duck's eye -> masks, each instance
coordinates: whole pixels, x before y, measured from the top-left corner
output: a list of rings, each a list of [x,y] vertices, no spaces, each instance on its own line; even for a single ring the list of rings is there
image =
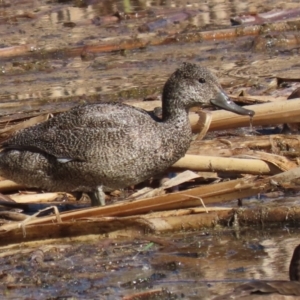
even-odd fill
[[[197,81],[199,81],[199,83],[205,83],[207,81],[203,78],[201,78]]]

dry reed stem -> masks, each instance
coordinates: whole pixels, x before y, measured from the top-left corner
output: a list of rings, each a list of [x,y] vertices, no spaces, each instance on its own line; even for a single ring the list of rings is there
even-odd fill
[[[255,111],[255,115],[252,121],[253,126],[288,123],[300,123],[300,98],[296,98],[290,101],[272,101],[269,103],[258,104],[245,107]],[[248,116],[243,116],[235,114],[234,113],[222,110],[211,111],[212,119],[209,131],[218,130],[222,130],[246,126],[250,126],[250,120]],[[193,132],[198,132],[203,128],[199,124],[199,115],[195,113],[190,113],[189,116]],[[130,103],[143,109],[152,110],[157,106],[161,106],[161,102],[155,101],[155,103],[149,102],[145,105],[142,103],[138,105],[134,102]]]
[[[258,180],[254,178],[241,179],[204,186],[180,192],[165,195],[152,198],[127,202],[126,201],[102,207],[91,208],[61,213],[61,220],[65,222],[67,221],[86,218],[95,218],[109,216],[129,216],[147,213],[151,211],[160,211],[165,210],[199,206],[199,200],[190,199],[190,196],[201,197],[207,206],[208,203],[219,203],[230,200],[252,196],[256,195],[260,193],[275,189],[285,182],[291,182],[293,179],[300,178],[300,167],[266,178]],[[29,221],[30,225],[39,224],[51,223],[56,221],[56,217],[50,216]],[[0,231],[12,230],[10,224],[1,226]],[[189,195],[188,199],[185,195]]]
[[[53,201],[59,197],[61,195],[58,193],[53,193],[46,193],[28,194],[18,194],[10,195],[10,198],[14,200],[17,203],[34,203],[45,202],[49,202]]]
[[[300,98],[287,101],[272,102],[263,104],[245,106],[245,107],[255,111],[255,115],[253,118],[252,124],[255,126],[262,125],[278,124],[287,123],[300,123]],[[212,122],[209,130],[222,130],[246,126],[249,126],[250,122],[249,117],[237,115],[233,113],[226,111],[221,110],[219,111],[214,111],[212,114]],[[193,126],[195,126],[197,120],[193,117]]]
[[[278,174],[281,170],[277,167],[270,163],[257,159],[228,158],[211,156],[191,155],[188,154],[179,160],[172,166],[173,168],[188,169],[196,171],[221,172],[229,172],[249,174],[266,175]]]
[[[0,191],[3,192],[7,192],[11,191],[20,190],[25,188],[24,185],[22,185],[18,184],[13,181],[9,180],[1,180],[0,183]]]

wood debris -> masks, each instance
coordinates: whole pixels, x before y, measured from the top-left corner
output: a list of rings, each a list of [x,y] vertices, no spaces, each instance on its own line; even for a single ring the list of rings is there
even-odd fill
[[[298,151],[300,145],[298,136],[286,136],[282,135],[257,137],[236,137],[229,140],[215,139],[202,142],[202,138],[209,129],[224,129],[234,126],[238,127],[242,124],[249,124],[249,118],[225,112],[214,111],[205,116],[205,112],[200,112],[202,119],[201,124],[197,114],[191,112],[191,119],[196,131],[201,130],[200,134],[194,140],[187,155],[172,166],[176,170],[188,169],[195,172],[186,171],[167,181],[160,188],[141,190],[132,195],[126,200],[102,207],[92,207],[64,212],[60,212],[54,207],[56,215],[38,217],[39,212],[27,218],[22,218],[18,221],[5,222],[0,228],[1,244],[13,242],[53,237],[70,236],[76,236],[89,233],[106,234],[118,233],[127,234],[137,234],[142,231],[156,232],[200,228],[204,226],[209,227],[228,223],[236,213],[240,224],[249,223],[259,217],[261,222],[287,218],[288,213],[282,208],[258,208],[258,210],[237,209],[237,200],[234,210],[216,205],[288,187],[290,189],[296,188],[300,173],[297,160],[293,156],[285,155],[288,147]],[[253,123],[264,123],[267,119],[269,124],[277,124],[279,116],[291,120],[292,116],[300,114],[296,108],[298,100],[253,105],[256,112]],[[53,203],[58,197],[60,193],[47,193],[39,194],[21,193],[17,195],[9,195],[11,200],[0,202],[1,205],[24,204],[49,201]],[[218,176],[212,174],[235,174],[237,179],[198,186],[197,181],[202,179],[196,172],[210,172],[208,177],[218,182]],[[16,129],[44,120],[44,115],[41,119],[34,117],[27,122],[14,125],[7,130],[3,130],[2,134],[11,133]],[[23,188],[4,179],[0,184],[0,191],[7,192]],[[165,191],[176,188],[180,184],[195,185],[191,189],[169,193]],[[300,211],[293,209],[293,221],[300,219]],[[213,149],[212,156],[207,155],[209,149]],[[149,102],[145,102],[149,108]],[[269,220],[266,216],[271,216]]]
[[[120,233],[125,234],[135,234],[145,231],[155,232],[216,226],[228,223],[234,214],[238,216],[240,224],[254,220],[259,213],[238,207],[238,200],[272,191],[291,191],[295,193],[299,190],[300,174],[299,164],[300,144],[299,135],[290,135],[280,134],[269,136],[251,135],[256,133],[253,126],[288,124],[288,128],[297,128],[300,121],[300,100],[296,90],[288,97],[279,93],[275,96],[267,96],[268,89],[279,87],[283,82],[300,82],[297,73],[270,74],[270,83],[261,95],[249,95],[245,86],[239,89],[231,88],[232,98],[238,103],[249,104],[256,114],[253,119],[220,110],[207,112],[199,109],[191,109],[189,117],[195,137],[187,154],[173,165],[170,171],[177,172],[177,176],[170,179],[159,187],[139,189],[125,200],[103,207],[84,208],[68,211],[60,211],[62,205],[73,196],[66,193],[45,193],[41,191],[32,190],[8,180],[0,180],[0,216],[3,220],[0,227],[1,243],[24,241],[63,236],[82,235],[91,233],[104,234]],[[173,32],[167,25],[175,21],[183,22],[191,15],[197,15],[195,11],[179,11],[170,10],[139,26],[140,30],[135,37],[125,36],[115,38],[103,39],[100,44],[76,46],[67,50],[66,55],[74,55],[105,52],[181,42],[183,39],[186,43],[239,36],[258,35],[252,46],[258,50],[262,26],[266,29],[281,31],[293,30],[299,24],[299,17],[287,10],[287,16],[294,19],[289,21],[278,19],[270,25],[253,24],[219,30],[184,32]],[[32,100],[20,104],[15,101],[0,103],[0,107],[5,110],[12,107],[21,112],[4,114],[0,120],[0,143],[16,131],[47,120],[51,115],[67,110],[76,105],[75,101],[54,106],[46,106],[39,111],[40,101]],[[125,19],[131,21],[149,14],[133,15],[118,14],[99,20],[95,19],[86,21],[97,26]],[[30,45],[1,48],[0,56],[6,57],[18,55],[32,50]],[[151,111],[161,105],[161,101],[129,101],[126,103]],[[244,127],[249,127],[247,135],[235,133],[235,136],[222,135],[213,131]],[[271,222],[272,218],[282,220],[284,214],[276,212],[274,208],[269,208],[267,222]],[[299,44],[295,36],[284,39],[287,44]],[[45,205],[53,207],[55,214],[45,215]],[[163,26],[167,31],[165,35],[159,34],[156,29]],[[202,141],[203,137],[208,134],[214,134],[214,139]],[[34,20],[47,12],[42,11],[33,16]],[[21,105],[31,106],[27,111],[23,111]],[[294,209],[295,215],[294,220],[298,221],[298,210]],[[30,210],[35,205],[40,212]],[[75,23],[76,27],[87,23]],[[257,205],[259,211],[265,209]],[[18,208],[22,211],[9,211]]]

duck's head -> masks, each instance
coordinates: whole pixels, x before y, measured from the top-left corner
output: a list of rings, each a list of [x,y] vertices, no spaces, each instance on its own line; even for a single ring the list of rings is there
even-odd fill
[[[172,106],[174,106],[187,109],[194,106],[198,106],[205,107],[213,105],[226,110],[242,115],[254,116],[254,111],[243,108],[237,105],[231,100],[222,89],[215,75],[212,74],[207,68],[198,66],[190,63],[183,63],[171,76],[166,83],[163,90],[163,109],[167,114],[167,111],[172,110]]]

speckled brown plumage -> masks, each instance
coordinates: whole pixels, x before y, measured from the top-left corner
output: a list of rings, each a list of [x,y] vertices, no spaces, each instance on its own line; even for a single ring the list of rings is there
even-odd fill
[[[185,154],[190,144],[191,138],[191,131],[188,116],[188,109],[196,105],[207,106],[210,100],[220,93],[220,87],[215,77],[205,68],[199,67],[193,64],[185,63],[175,72],[165,84],[163,92],[163,117],[161,121],[154,119],[146,111],[123,104],[102,103],[80,106],[59,115],[41,124],[20,131],[2,145],[3,149],[0,156],[0,175],[17,182],[32,187],[36,187],[50,191],[72,191],[93,192],[102,186],[115,189],[122,188],[139,183],[164,170],[170,166]]]

